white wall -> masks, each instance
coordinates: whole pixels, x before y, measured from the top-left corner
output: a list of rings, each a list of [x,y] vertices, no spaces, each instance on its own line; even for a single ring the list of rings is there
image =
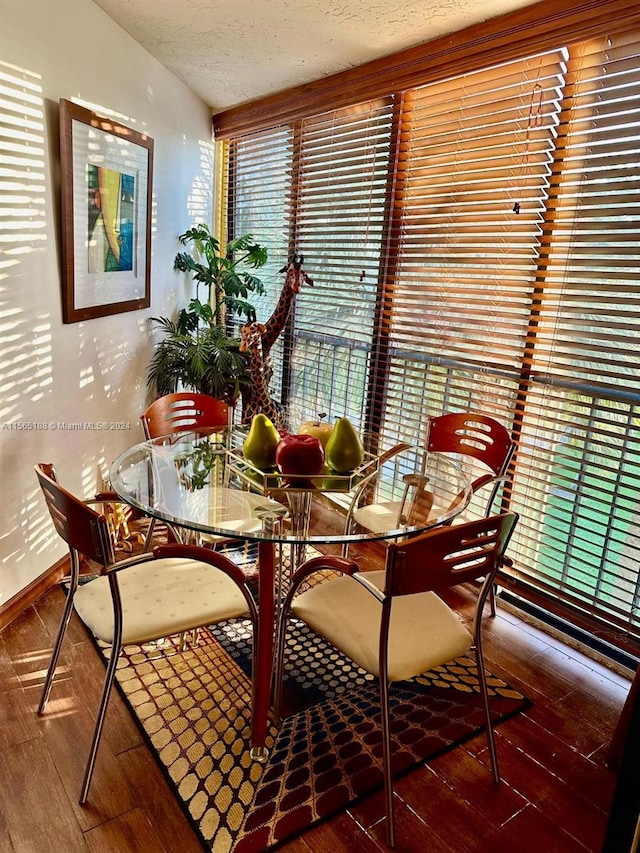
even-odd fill
[[[172,270],[178,235],[195,222],[210,221],[213,178],[210,109],[89,0],[0,0],[0,607],[65,554],[65,548],[54,533],[32,467],[38,461],[54,462],[62,482],[75,492],[91,497],[119,452],[142,438],[138,417],[146,402],[146,375],[151,349],[149,317],[168,314],[185,301],[187,283]],[[59,100],[75,100],[99,113],[113,115],[126,125],[148,134],[155,142],[152,224],[152,308],[64,326],[61,319],[59,156]],[[130,426],[122,431],[18,429],[14,426],[53,422],[124,422]]]

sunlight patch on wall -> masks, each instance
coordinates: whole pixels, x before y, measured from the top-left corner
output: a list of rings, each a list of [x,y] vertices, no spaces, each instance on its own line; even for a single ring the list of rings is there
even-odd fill
[[[10,249],[15,248],[16,239],[34,238],[33,229],[44,231],[45,152],[43,98],[39,75],[0,61],[0,216],[3,225],[0,242]]]
[[[187,201],[187,209],[194,222],[204,222],[209,223],[211,214],[211,202],[213,195],[214,153],[215,148],[214,143],[201,140],[199,144],[200,152],[200,170],[192,185]]]
[[[0,350],[0,421],[2,429],[2,453],[0,457],[0,475],[6,484],[18,484],[25,481],[24,449],[33,446],[34,458],[42,444],[38,434],[10,428],[27,420],[34,410],[32,403],[42,401],[52,385],[52,345],[50,316],[39,307],[37,296],[44,283],[34,279],[34,271],[38,269],[38,261],[32,255],[44,252],[49,237],[46,213],[46,174],[47,152],[43,93],[41,75],[0,60],[0,333],[3,344]],[[38,488],[34,485],[26,490],[16,490],[15,499],[3,509],[1,537],[3,572],[7,585],[26,558],[26,549],[49,550],[55,537]]]
[[[35,324],[25,310],[24,290],[34,288],[22,271],[22,258],[41,249],[48,236],[45,206],[45,128],[41,78],[37,73],[0,61],[0,225],[0,327],[4,345],[0,355],[0,410],[5,421],[20,417],[20,399],[42,396],[42,383],[49,385],[51,381],[51,339],[49,322],[40,317]]]
[[[97,451],[90,464],[83,466],[81,473],[82,487],[85,494],[95,494],[101,491],[110,489],[109,472],[109,463],[104,454],[99,455]]]
[[[79,378],[79,388],[83,388],[91,384],[95,381],[93,369],[91,366],[87,368],[81,368]]]
[[[116,111],[106,106],[79,98],[73,96],[70,100],[74,103],[100,115],[106,118],[110,118],[123,124],[132,126],[140,124],[139,132],[145,132],[141,128],[145,126],[144,122],[139,122],[136,118]]]
[[[59,538],[53,527],[43,499],[41,489],[37,483],[24,499],[18,515],[20,534],[28,544],[29,551],[40,553],[51,548],[52,543],[58,544]],[[24,559],[24,554],[17,550],[7,558],[14,564],[19,560]]]
[[[137,390],[145,386],[150,355],[148,349],[141,345],[147,338],[148,318],[141,318],[138,323],[139,339],[133,337],[119,340],[87,335],[82,343],[81,351],[84,364],[92,364],[94,377],[101,391],[110,399],[117,399],[125,387],[129,392],[133,389]]]

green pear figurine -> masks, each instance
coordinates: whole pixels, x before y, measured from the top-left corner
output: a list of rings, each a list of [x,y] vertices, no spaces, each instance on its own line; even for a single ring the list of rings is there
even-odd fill
[[[336,471],[341,474],[350,473],[362,463],[364,456],[364,448],[359,436],[347,417],[337,418],[325,449],[325,457],[328,464]]]
[[[249,432],[243,444],[243,455],[253,465],[261,471],[269,471],[274,468],[276,448],[281,437],[277,429],[268,417],[261,413],[255,415],[252,420]]]

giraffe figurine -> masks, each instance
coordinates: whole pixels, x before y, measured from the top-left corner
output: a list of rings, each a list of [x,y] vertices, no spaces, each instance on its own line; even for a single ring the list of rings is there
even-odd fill
[[[264,330],[262,334],[262,348],[264,357],[267,358],[274,343],[281,333],[288,319],[294,299],[304,282],[313,287],[313,279],[306,273],[302,267],[304,255],[295,253],[288,262],[279,272],[286,272],[285,282],[278,301],[271,316],[264,326]]]
[[[240,350],[247,353],[251,383],[242,388],[243,407],[242,420],[243,425],[250,425],[254,414],[263,413],[279,428],[284,427],[284,414],[281,405],[272,399],[269,387],[273,372],[270,356],[270,350],[284,328],[289,316],[293,302],[303,283],[313,286],[313,281],[302,267],[304,256],[296,252],[279,272],[287,272],[282,291],[272,314],[265,324],[254,322],[242,326]]]
[[[264,413],[274,424],[279,429],[284,427],[284,414],[281,406],[272,399],[269,386],[273,371],[269,357],[265,359],[262,344],[262,335],[265,325],[256,322],[243,326],[241,333],[240,351],[245,352],[248,359],[248,367],[251,378],[251,383],[242,387],[241,391],[243,403],[242,420],[243,425],[250,425],[255,414]]]

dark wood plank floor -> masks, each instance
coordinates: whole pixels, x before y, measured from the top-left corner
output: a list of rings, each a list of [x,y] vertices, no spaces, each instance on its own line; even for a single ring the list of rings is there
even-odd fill
[[[497,619],[486,622],[487,665],[534,699],[531,709],[498,727],[497,736],[503,782],[497,787],[490,782],[485,737],[479,737],[397,781],[397,850],[401,853],[468,853],[472,851],[531,851],[553,853],[600,851],[616,776],[604,767],[604,757],[630,682],[500,607]],[[62,673],[55,686],[46,716],[39,719],[35,712],[63,600],[59,589],[52,590],[0,634],[0,853],[64,851],[188,853],[202,849],[118,694],[114,692],[88,806],[79,807],[77,797],[104,669],[78,620],[73,619],[63,654]],[[366,853],[385,849],[382,795],[376,794],[342,815],[311,829],[281,848],[286,853]],[[468,611],[469,596],[463,591],[454,592],[456,603]]]

